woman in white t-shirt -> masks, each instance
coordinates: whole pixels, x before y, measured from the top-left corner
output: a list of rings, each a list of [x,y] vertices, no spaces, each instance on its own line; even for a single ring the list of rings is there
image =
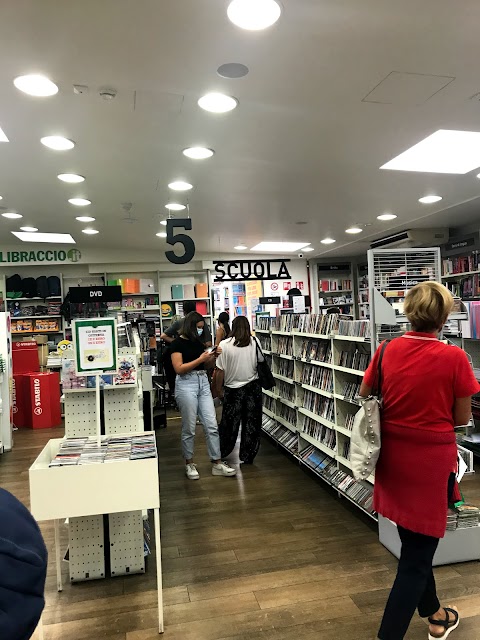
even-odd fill
[[[224,340],[220,344],[222,351],[216,362],[217,371],[216,376],[217,391],[220,397],[224,396],[223,412],[219,430],[222,457],[228,456],[234,449],[241,423],[242,425],[240,452],[240,459],[243,463],[252,464],[259,449],[262,419],[262,389],[258,379],[257,366],[257,340],[251,336],[251,329],[248,319],[243,316],[237,316],[233,321],[230,337]]]

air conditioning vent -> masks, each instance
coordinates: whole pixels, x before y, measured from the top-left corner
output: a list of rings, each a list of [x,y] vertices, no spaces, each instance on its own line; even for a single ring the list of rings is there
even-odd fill
[[[435,228],[433,229],[414,229],[401,232],[373,241],[370,246],[373,249],[399,247],[409,248],[439,246],[445,244],[449,239],[449,229],[445,228]]]

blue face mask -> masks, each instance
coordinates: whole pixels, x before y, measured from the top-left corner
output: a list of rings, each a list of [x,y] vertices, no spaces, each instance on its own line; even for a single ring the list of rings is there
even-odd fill
[[[204,331],[204,329],[202,328],[197,328],[197,332],[198,336],[202,336]]]

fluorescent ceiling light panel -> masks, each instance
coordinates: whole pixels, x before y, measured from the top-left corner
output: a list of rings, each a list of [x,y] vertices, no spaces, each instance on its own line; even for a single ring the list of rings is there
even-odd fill
[[[37,97],[45,97],[52,96],[58,93],[58,86],[45,76],[38,74],[32,74],[16,77],[13,82],[16,88],[29,95]]]
[[[383,169],[418,172],[457,174],[465,174],[480,166],[480,132],[449,130],[441,129],[404,152],[381,167]]]
[[[254,251],[277,252],[293,252],[302,249],[310,244],[309,242],[261,242],[249,250]]]
[[[200,160],[211,158],[214,154],[214,150],[208,148],[202,147],[191,147],[183,150],[183,154],[187,157],[191,159]]]
[[[198,100],[198,105],[203,109],[210,112],[219,114],[226,113],[235,109],[238,105],[238,101],[236,98],[221,93],[213,92],[205,95]]]
[[[243,29],[256,31],[268,28],[279,20],[281,13],[281,6],[274,0],[232,0],[228,7],[227,12],[228,17],[233,24]]]
[[[2,129],[0,127],[0,142],[9,142],[9,140],[8,138]]]
[[[75,240],[73,238],[70,234],[55,233],[19,232],[12,231],[12,234],[21,240],[25,242],[45,243],[58,244],[75,244]]]

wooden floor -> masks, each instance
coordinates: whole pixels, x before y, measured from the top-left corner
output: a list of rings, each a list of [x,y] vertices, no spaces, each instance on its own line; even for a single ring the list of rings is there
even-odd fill
[[[170,420],[168,429],[158,433],[161,481],[162,525],[166,640],[374,640],[397,561],[378,543],[375,527],[346,501],[339,500],[325,485],[306,474],[265,439],[254,466],[243,466],[236,478],[211,477],[202,434],[197,434],[200,482],[190,482],[184,477],[179,444],[179,422]],[[57,594],[52,553],[48,578],[45,616],[45,640],[76,640],[105,638],[111,640],[156,640],[156,615],[155,568],[151,562],[147,574],[69,586],[67,565],[64,569],[67,584],[63,593]],[[440,595],[445,602],[457,603],[464,618],[459,629],[451,638],[480,640],[480,567],[478,562],[441,568],[436,571]],[[14,451],[0,457],[0,483],[28,505],[28,467],[47,439],[61,435],[59,430],[52,432],[18,432]],[[480,502],[480,477],[467,479],[463,488],[468,498]],[[424,622],[415,618],[407,638],[425,640],[427,632]],[[52,548],[53,528],[49,525],[42,527],[50,552]]]

